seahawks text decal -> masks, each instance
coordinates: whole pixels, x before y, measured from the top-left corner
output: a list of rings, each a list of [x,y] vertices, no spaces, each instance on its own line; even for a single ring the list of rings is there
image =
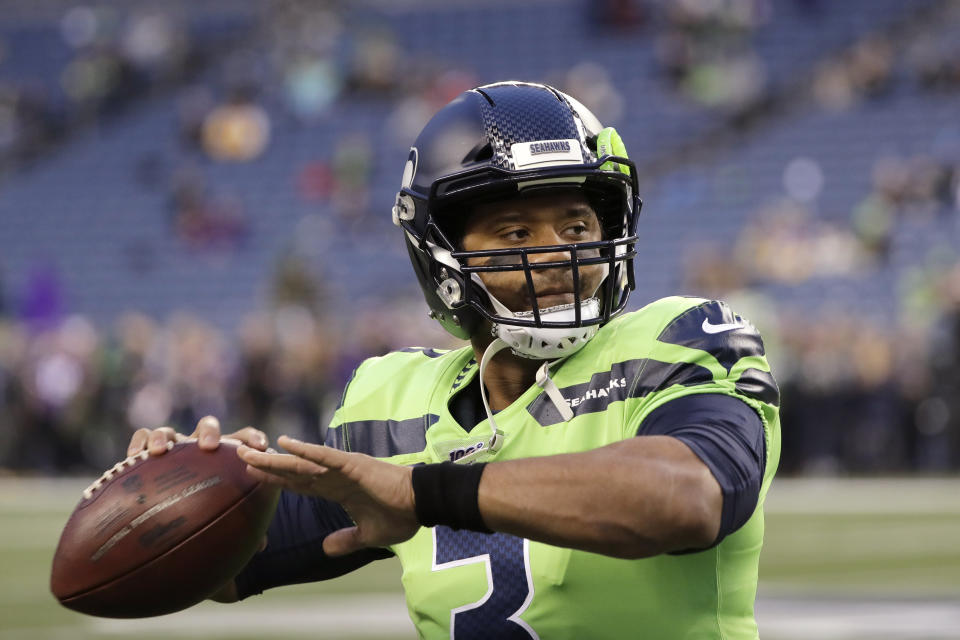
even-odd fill
[[[613,364],[609,371],[594,373],[589,382],[559,388],[560,392],[575,415],[605,411],[610,403],[624,400],[629,397],[642,397],[674,385],[693,386],[713,382],[712,373],[704,367],[693,363],[670,363],[648,358],[640,358]],[[542,427],[560,423],[564,420],[546,394],[542,393],[526,408]]]

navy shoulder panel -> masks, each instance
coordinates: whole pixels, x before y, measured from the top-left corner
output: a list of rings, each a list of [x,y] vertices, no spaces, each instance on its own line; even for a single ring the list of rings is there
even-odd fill
[[[673,320],[658,336],[658,341],[705,351],[714,356],[721,365],[729,371],[741,358],[749,356],[761,356],[765,354],[763,342],[758,331],[749,321],[734,313],[726,303],[718,301],[709,301],[688,310]]]
[[[426,430],[440,419],[436,414],[428,414],[419,417],[403,420],[368,420],[347,422],[328,430],[326,445],[340,450],[363,453],[374,457],[383,458],[397,455],[420,452],[426,448]]]

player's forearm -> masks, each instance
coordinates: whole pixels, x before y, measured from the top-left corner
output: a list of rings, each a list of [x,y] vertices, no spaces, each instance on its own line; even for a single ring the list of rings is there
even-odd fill
[[[655,436],[634,438],[586,452],[487,464],[480,484],[479,505],[484,522],[492,529],[547,543],[621,557],[633,558],[650,556],[665,552],[706,546],[715,539],[720,526],[722,499],[720,488],[708,469],[687,446],[674,438]]]

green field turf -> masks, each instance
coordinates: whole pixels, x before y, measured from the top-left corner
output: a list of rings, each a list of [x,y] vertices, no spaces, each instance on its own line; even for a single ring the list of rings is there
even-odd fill
[[[803,620],[805,601],[826,601],[842,616],[844,603],[905,602],[917,605],[960,602],[960,480],[794,481],[777,482],[767,502],[767,538],[761,564],[760,598],[773,601],[769,620],[760,615],[762,637],[768,640],[793,640],[788,628],[774,616],[796,615]],[[135,621],[106,621],[75,614],[59,606],[48,592],[50,561],[62,526],[86,482],[80,480],[33,480],[1,479],[0,484],[0,638],[14,640],[120,638],[206,638],[229,637],[240,639],[347,638],[415,638],[399,588],[399,566],[387,560],[335,581],[279,589],[237,605],[205,603],[186,612],[156,619]],[[818,632],[822,638],[895,638],[833,625],[841,630]],[[960,620],[960,609],[948,604],[935,610],[945,624]],[[931,627],[931,632],[910,638],[938,638],[960,637]],[[933,615],[916,609],[925,620]],[[774,633],[763,632],[766,621]]]

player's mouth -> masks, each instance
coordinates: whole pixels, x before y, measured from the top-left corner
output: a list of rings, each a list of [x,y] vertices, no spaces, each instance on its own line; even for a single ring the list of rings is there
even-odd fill
[[[568,285],[564,286],[545,287],[539,288],[535,287],[536,299],[539,309],[574,303],[576,299],[571,287]],[[528,310],[532,308],[532,304],[528,303]]]
[[[567,304],[575,303],[575,295],[571,292],[565,292],[563,293],[550,293],[537,295],[536,299],[539,308],[542,309]]]

